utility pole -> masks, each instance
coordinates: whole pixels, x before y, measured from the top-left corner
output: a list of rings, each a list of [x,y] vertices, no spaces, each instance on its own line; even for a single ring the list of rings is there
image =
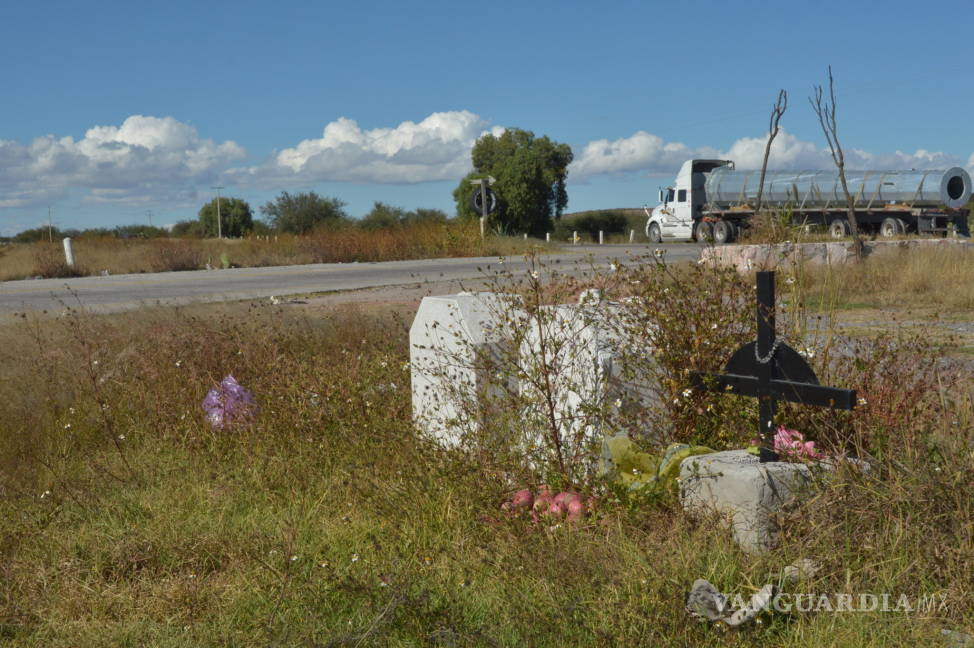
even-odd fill
[[[146,215],[148,220],[148,224],[151,229],[152,225],[152,217],[153,213],[151,209],[147,209],[149,210],[146,210]]]
[[[52,207],[49,205],[48,212],[48,224],[49,238],[49,242],[53,243],[52,211]]]
[[[215,186],[210,188],[217,190],[217,218],[218,234],[218,238],[222,239],[222,229],[220,209],[220,191],[225,187],[221,186]]]

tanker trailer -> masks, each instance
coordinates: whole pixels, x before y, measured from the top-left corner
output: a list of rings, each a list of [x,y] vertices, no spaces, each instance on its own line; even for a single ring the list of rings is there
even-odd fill
[[[960,235],[969,236],[965,206],[971,197],[972,181],[965,169],[956,167],[946,170],[872,171],[845,171],[859,230],[867,234],[877,233],[886,237],[909,233],[945,235],[953,223]],[[689,160],[683,164],[673,186],[660,190],[660,205],[649,211],[646,232],[650,241],[677,240],[711,240],[721,243],[731,242],[748,227],[756,206],[760,171],[738,171],[731,160]],[[850,233],[846,199],[836,170],[820,171],[768,171],[765,176],[762,207],[790,212],[793,223],[825,226],[833,237],[842,238]]]

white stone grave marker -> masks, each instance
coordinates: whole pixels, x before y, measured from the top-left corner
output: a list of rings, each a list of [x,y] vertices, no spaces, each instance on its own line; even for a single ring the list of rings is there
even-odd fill
[[[477,430],[479,423],[471,412],[479,394],[486,390],[499,389],[498,380],[510,380],[489,374],[475,362],[478,354],[496,354],[504,335],[504,328],[499,320],[505,316],[524,317],[513,305],[512,297],[487,292],[427,297],[423,298],[410,330],[410,362],[411,366],[413,418],[419,428],[431,437],[448,446],[456,446],[461,442],[465,432]]]
[[[528,321],[523,311],[512,304],[513,297],[486,292],[424,297],[410,330],[413,418],[419,429],[432,438],[448,446],[457,446],[466,434],[480,430],[478,405],[483,395],[496,396],[506,389],[519,394],[529,403],[519,419],[527,426],[523,440],[540,444],[543,431],[550,430],[551,417],[545,395],[550,392],[554,402],[554,418],[563,440],[576,445],[601,442],[606,433],[605,414],[629,408],[649,408],[657,403],[656,390],[648,377],[625,378],[623,360],[629,352],[650,355],[652,350],[625,348],[636,341],[621,339],[614,318],[625,317],[625,308],[602,300],[596,291],[587,291],[576,304],[545,307],[540,316]],[[516,367],[488,368],[476,362],[478,355],[505,359],[513,365],[510,349],[501,353],[501,344],[511,339],[515,328],[524,334]],[[520,369],[520,385],[513,375]]]

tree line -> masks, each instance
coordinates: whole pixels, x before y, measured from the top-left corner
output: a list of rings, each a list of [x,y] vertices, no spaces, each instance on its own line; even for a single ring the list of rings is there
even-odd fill
[[[422,208],[410,211],[377,201],[363,218],[355,220],[345,210],[346,203],[336,198],[322,196],[312,191],[292,194],[285,191],[259,208],[264,217],[263,221],[255,220],[250,206],[246,201],[236,198],[220,198],[219,212],[222,235],[232,237],[244,236],[249,233],[263,234],[273,232],[296,234],[305,234],[315,229],[330,228],[357,227],[369,230],[408,225],[423,222],[445,223],[448,219],[447,214],[440,210]],[[174,235],[192,235],[208,237],[217,235],[217,199],[213,199],[202,207],[197,220],[178,223],[173,229]]]
[[[361,219],[353,219],[345,210],[345,203],[335,198],[321,196],[312,191],[294,194],[283,192],[273,200],[259,208],[265,220],[257,220],[249,203],[241,198],[223,197],[219,199],[220,231],[224,237],[236,238],[251,235],[265,235],[276,233],[305,234],[316,229],[355,227],[368,230],[411,225],[421,223],[446,223],[450,220],[443,210],[425,208],[409,210],[376,201],[372,209]],[[177,222],[171,229],[142,225],[128,225],[111,228],[65,229],[43,226],[25,230],[11,237],[0,237],[0,241],[20,243],[43,241],[57,241],[65,237],[78,238],[97,238],[110,237],[122,239],[176,237],[197,238],[216,237],[218,233],[217,220],[217,199],[213,198],[199,210],[197,219]]]

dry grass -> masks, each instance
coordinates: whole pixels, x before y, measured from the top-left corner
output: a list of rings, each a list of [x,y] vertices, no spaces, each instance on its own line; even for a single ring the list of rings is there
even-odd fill
[[[935,248],[915,248],[874,255],[861,264],[852,264],[834,268],[810,266],[803,271],[811,302],[827,305],[831,303],[838,306],[895,307],[900,308],[929,307],[954,311],[970,311],[974,306],[974,249],[967,246],[939,246]]]
[[[881,394],[895,388],[913,356],[892,356],[889,377],[869,384],[888,444],[875,446],[873,473],[840,475],[792,524],[781,549],[765,556],[745,556],[716,524],[691,522],[668,500],[632,508],[606,501],[597,517],[582,526],[544,527],[498,516],[498,504],[511,486],[464,455],[434,449],[412,431],[406,332],[411,313],[370,313],[344,309],[322,312],[242,304],[97,317],[78,315],[0,326],[0,580],[0,639],[16,646],[427,645],[462,646],[652,645],[657,646],[929,646],[945,626],[970,632],[974,609],[974,502],[970,487],[974,463],[974,391],[967,381],[943,391],[933,382],[922,391],[922,415],[891,420]],[[927,613],[778,613],[737,632],[690,620],[683,611],[683,595],[695,578],[706,578],[724,590],[748,595],[798,557],[821,560],[824,569],[799,591],[840,593],[945,594],[949,609]],[[229,372],[255,393],[262,410],[253,426],[215,432],[206,425],[200,405],[205,392]]]
[[[147,240],[81,239],[74,241],[75,269],[68,269],[64,261],[61,243],[10,244],[0,247],[0,281],[37,276],[56,277],[103,273],[120,274],[200,269],[209,264],[213,266],[249,267],[317,263],[400,260],[421,258],[504,255],[515,254],[527,249],[527,243],[517,238],[493,237],[482,242],[477,225],[456,223],[452,224],[422,224],[371,231],[351,227],[332,231],[319,231],[306,236],[278,235],[263,239],[254,238],[230,240],[196,239],[151,239]]]
[[[64,278],[82,276],[89,274],[82,264],[76,263],[72,266],[68,266],[63,252],[59,246],[48,245],[46,246],[31,246],[30,251],[36,273],[41,276],[52,278]]]

